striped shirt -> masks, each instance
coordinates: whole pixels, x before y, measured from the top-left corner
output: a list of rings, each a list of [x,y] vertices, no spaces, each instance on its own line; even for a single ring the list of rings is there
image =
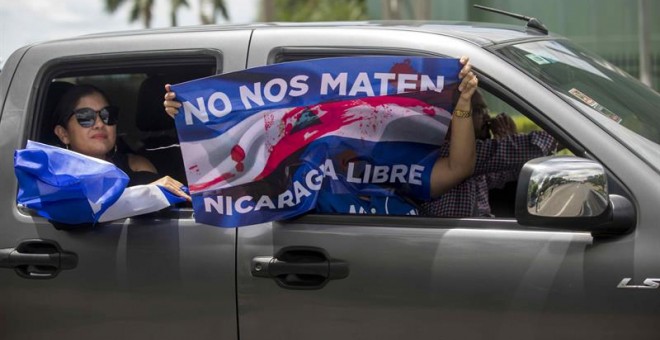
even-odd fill
[[[422,203],[420,207],[420,214],[428,216],[450,217],[491,216],[488,194],[489,189],[502,187],[506,182],[516,180],[520,170],[525,163],[534,158],[546,156],[556,148],[556,140],[550,135],[543,131],[535,131],[530,133],[512,135],[502,139],[477,140],[476,149],[476,159],[475,170],[472,176],[457,186],[435,199]],[[441,157],[447,157],[449,152],[449,143],[441,146]]]

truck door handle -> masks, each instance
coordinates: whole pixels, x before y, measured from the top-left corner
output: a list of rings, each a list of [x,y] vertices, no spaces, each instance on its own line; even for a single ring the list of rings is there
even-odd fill
[[[319,289],[325,286],[329,280],[333,280],[346,278],[349,273],[348,262],[330,258],[326,252],[322,249],[313,247],[286,247],[279,251],[275,257],[265,256],[259,256],[252,259],[251,266],[251,272],[254,277],[273,278],[280,287],[288,289],[301,289],[306,290]]]
[[[24,278],[31,279],[48,279],[56,277],[60,271],[75,268],[78,262],[78,258],[76,254],[72,252],[64,251],[56,241],[50,240],[32,239],[22,241],[16,248],[8,248],[0,249],[0,268],[13,268],[18,275]]]

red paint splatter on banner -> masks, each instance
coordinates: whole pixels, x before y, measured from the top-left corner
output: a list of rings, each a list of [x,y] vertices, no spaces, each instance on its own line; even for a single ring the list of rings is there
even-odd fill
[[[210,181],[204,183],[196,184],[190,184],[189,186],[189,190],[193,193],[199,192],[211,187],[216,184],[227,180],[233,177],[235,177],[235,174],[231,173],[225,173],[220,176]]]
[[[411,60],[406,58],[403,62],[394,64],[390,70],[390,73],[414,74],[418,74],[418,71],[413,68],[411,64]]]
[[[390,104],[394,104],[404,107],[420,107],[425,110],[435,110],[432,106],[414,98],[385,96],[378,96],[344,101],[325,103],[310,107],[298,107],[291,110],[282,117],[281,121],[285,123],[284,135],[272,148],[263,170],[254,180],[261,180],[274,171],[288,156],[301,149],[315,140],[326,135],[356,122],[370,119],[368,115],[358,116],[352,116],[346,113],[350,108],[361,105],[366,105],[374,107],[385,107]],[[321,124],[317,124],[292,132],[294,123],[305,110],[314,111]],[[372,118],[377,117],[382,109],[372,110]],[[377,128],[372,122],[365,122],[367,127]],[[306,134],[312,138],[305,138]],[[390,111],[385,115],[391,115]],[[324,112],[326,114],[318,114]]]
[[[434,108],[430,107],[424,107],[422,110],[423,113],[430,116],[435,116],[436,114],[436,110]]]
[[[391,67],[390,72],[396,74],[395,78],[389,82],[395,86],[398,82],[398,74],[416,74],[419,78],[420,74],[419,71],[414,68],[413,67],[410,59],[406,59],[400,63],[396,63]],[[421,81],[417,80],[416,84],[415,89],[409,90],[407,92],[419,91],[421,87]]]
[[[387,106],[393,104],[403,107],[417,107],[427,114],[434,115],[436,110],[433,106],[414,98],[395,96],[379,96],[345,101],[325,103],[309,107],[301,107],[293,108],[283,116],[279,122],[272,122],[283,128],[282,137],[273,145],[269,146],[270,154],[261,173],[255,177],[253,181],[261,180],[270,174],[288,157],[317,139],[354,123],[364,129],[375,129],[380,125],[384,124],[385,118],[392,115],[392,110]],[[228,172],[208,182],[189,185],[191,192],[199,192],[236,176],[236,174]],[[319,121],[319,124],[315,124],[294,131],[295,122],[299,119],[304,111],[311,111]],[[237,162],[236,170],[241,172],[245,169],[243,162],[246,156],[245,150],[240,145],[235,145],[231,151],[231,159]],[[368,114],[354,115],[346,113],[350,108],[365,105],[372,108]]]
[[[241,146],[237,144],[231,149],[231,158],[237,163],[235,169],[240,172],[244,171],[244,167],[243,160],[244,160],[246,155],[244,150]]]

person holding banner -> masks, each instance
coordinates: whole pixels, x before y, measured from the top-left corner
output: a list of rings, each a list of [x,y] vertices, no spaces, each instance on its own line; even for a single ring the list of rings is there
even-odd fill
[[[55,123],[54,132],[61,142],[67,149],[112,163],[127,174],[129,178],[128,186],[144,184],[156,184],[176,195],[190,201],[190,196],[182,189],[185,185],[168,176],[160,177],[152,163],[147,159],[139,155],[122,153],[117,151],[116,138],[116,125],[118,121],[118,107],[111,106],[104,92],[98,88],[91,85],[76,85],[69,89],[60,100],[55,110]]]
[[[381,118],[391,117],[390,113],[399,114],[402,119],[390,125],[380,125],[384,134],[401,128],[404,121],[414,125],[422,121],[420,128],[433,123],[425,119],[438,119],[446,113],[451,121],[451,137],[448,156],[440,156],[437,145],[442,144],[446,130],[430,137],[435,141],[420,141],[413,135],[420,135],[409,128],[406,136],[381,134],[382,140],[346,135],[356,130],[332,130],[325,139],[319,139],[318,152],[307,149],[306,160],[300,159],[301,164],[319,164],[320,168],[309,168],[300,174],[308,187],[300,186],[302,182],[294,182],[294,189],[276,196],[276,204],[266,195],[238,194],[237,203],[231,203],[227,195],[209,199],[199,196],[205,202],[203,208],[222,210],[219,216],[233,217],[232,211],[225,213],[224,204],[233,209],[257,211],[275,210],[279,207],[294,206],[299,199],[312,196],[310,190],[320,186],[315,202],[316,211],[324,213],[355,213],[393,215],[417,215],[417,203],[437,197],[460,183],[472,174],[475,164],[475,136],[471,111],[471,99],[478,86],[478,79],[471,69],[469,58],[424,60],[407,57],[374,58],[390,73],[374,72],[380,77],[388,77],[392,84],[402,87],[393,95],[369,95],[347,101],[330,101],[310,104],[284,112],[295,112],[302,109],[297,125],[279,138],[298,140],[299,145],[313,139],[307,137],[320,135],[314,126],[327,126],[320,122],[327,118],[327,124],[351,124],[351,117],[376,117],[371,114],[383,109]],[[175,118],[181,107],[186,112],[185,120],[175,119],[186,129],[197,126],[190,116],[191,110],[202,113],[203,107],[192,107],[202,100],[179,100],[168,83],[165,87],[164,107],[167,114]],[[445,88],[440,86],[428,91],[429,81],[417,82],[402,79],[422,79],[422,65],[433,66],[437,72],[446,67]],[[359,68],[360,59],[330,58],[325,61],[339,72],[344,69]],[[243,166],[244,149],[237,144],[231,151],[231,159],[237,163],[233,171],[240,173],[251,171]],[[354,79],[351,85],[355,93],[371,93],[364,77]],[[431,100],[419,99],[426,96],[446,98],[451,109],[435,108]],[[199,186],[200,193],[203,187],[210,187],[236,175],[228,173]],[[294,95],[306,86],[299,77],[291,80]],[[230,92],[235,86],[230,82],[239,80],[237,75],[228,76],[225,89]],[[230,136],[222,142],[219,138],[217,148],[232,144]],[[386,93],[388,83],[379,77],[381,93]],[[324,69],[324,75],[336,80],[334,71]],[[245,208],[244,200],[254,200],[256,205]],[[185,165],[191,169],[198,169],[197,162]],[[263,123],[265,130],[272,126],[267,118]],[[451,100],[454,88],[458,97],[455,103]],[[368,143],[371,154],[364,154]],[[223,94],[218,94],[212,99],[223,98]],[[340,122],[337,117],[344,117],[348,120]],[[249,117],[265,117],[266,113]],[[246,123],[245,127],[261,126]],[[335,118],[324,117],[328,112]],[[236,126],[232,120],[227,126]],[[198,84],[190,87],[205,88]],[[393,144],[399,152],[392,150]],[[425,94],[417,97],[416,92]],[[319,177],[322,184],[316,183]],[[234,222],[239,225],[245,222]]]
[[[136,155],[125,154],[117,152],[116,139],[117,109],[109,105],[108,97],[99,89],[89,85],[77,85],[70,87],[61,98],[55,111],[54,132],[65,148],[28,140],[25,148],[16,150],[14,154],[14,171],[18,181],[18,191],[16,199],[18,206],[34,210],[39,215],[47,219],[57,229],[89,228],[102,223],[155,212],[171,206],[191,200],[182,184],[167,176],[159,178],[153,165],[146,159]]]
[[[489,189],[503,189],[507,183],[515,181],[524,163],[532,159],[549,155],[557,146],[557,142],[551,135],[544,131],[535,131],[525,134],[517,134],[517,128],[512,118],[504,113],[490,118],[488,106],[478,90],[472,97],[473,122],[477,139],[476,146],[476,163],[473,175],[455,187],[433,200],[421,203],[420,210],[422,215],[440,217],[494,217],[489,198]],[[449,155],[448,145],[442,145],[440,154]],[[506,209],[511,210],[511,206]]]

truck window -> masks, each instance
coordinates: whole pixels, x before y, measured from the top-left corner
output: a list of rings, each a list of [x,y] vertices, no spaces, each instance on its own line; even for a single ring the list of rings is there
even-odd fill
[[[509,171],[498,176],[488,176],[493,180],[485,181],[478,181],[470,179],[431,203],[419,202],[419,213],[424,216],[445,217],[484,217],[488,216],[507,217],[514,217],[514,211],[517,177],[517,171]],[[508,116],[515,125],[515,132],[519,134],[528,134],[534,131],[543,131],[540,127],[509,103],[510,100],[505,100],[500,96],[489,91],[487,86],[484,84],[479,87],[483,100],[483,119],[475,120],[475,125],[483,126],[482,131],[475,131],[480,139],[501,138],[492,134],[489,122],[495,120],[501,114]],[[284,47],[273,50],[268,61],[274,63],[329,57],[371,55],[430,55],[424,51],[390,51],[379,49],[336,49]],[[454,204],[450,201],[459,200],[468,193],[476,191],[465,189],[470,185],[485,193],[480,196],[474,206],[470,210],[462,204]],[[473,108],[475,116],[480,108]],[[571,153],[564,150],[566,154]],[[454,207],[458,207],[455,211]]]
[[[153,163],[160,175],[168,175],[186,184],[185,170],[179,147],[177,135],[173,120],[165,114],[162,105],[165,83],[173,84],[212,75],[218,71],[215,58],[203,58],[195,62],[183,62],[176,64],[179,60],[167,63],[151,63],[159,66],[144,65],[142,68],[134,64],[129,67],[108,69],[101,66],[108,62],[97,63],[97,69],[92,64],[79,71],[69,69],[69,65],[58,65],[49,71],[52,76],[44,80],[44,92],[37,98],[38,118],[34,122],[39,122],[40,126],[32,139],[48,144],[63,146],[53,131],[55,123],[53,118],[56,107],[62,95],[71,87],[78,84],[90,84],[104,91],[113,105],[118,107],[120,111],[117,127],[117,146],[120,151],[144,156]]]

